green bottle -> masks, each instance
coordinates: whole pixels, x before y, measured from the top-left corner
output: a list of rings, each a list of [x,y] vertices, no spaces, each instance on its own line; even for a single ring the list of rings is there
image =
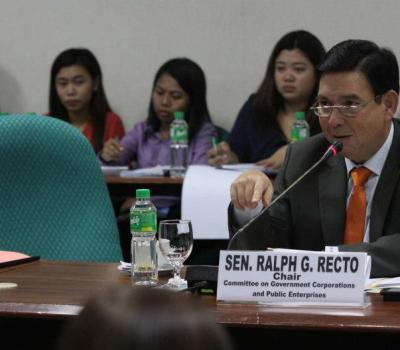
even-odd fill
[[[171,176],[183,177],[186,171],[188,164],[188,126],[184,118],[184,113],[180,111],[176,111],[174,114],[174,120],[171,124],[170,129],[170,147],[171,161],[170,172]]]
[[[131,244],[132,264],[132,280],[133,284],[142,285],[156,285],[158,282],[158,269],[156,245],[157,219],[157,212],[155,207],[150,200],[150,189],[136,189],[136,201],[130,211],[130,223],[132,238]]]
[[[305,139],[309,137],[310,133],[309,129],[309,125],[305,119],[305,113],[302,111],[300,111],[295,113],[295,120],[292,126],[291,133],[291,138],[292,142],[300,141]]]

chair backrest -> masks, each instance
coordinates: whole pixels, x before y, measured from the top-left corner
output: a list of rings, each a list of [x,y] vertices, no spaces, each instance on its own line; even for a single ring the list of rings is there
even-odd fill
[[[40,255],[43,259],[93,261],[118,261],[121,257],[116,221],[104,178],[99,163],[93,150],[86,138],[75,128],[67,123],[51,117],[43,116],[12,115],[0,117],[0,250],[15,250],[31,255]]]

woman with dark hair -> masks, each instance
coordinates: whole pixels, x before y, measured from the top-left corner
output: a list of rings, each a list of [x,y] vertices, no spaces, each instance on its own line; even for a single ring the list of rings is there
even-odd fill
[[[229,137],[227,142],[220,143],[217,150],[210,149],[208,153],[210,165],[217,165],[240,162],[245,163],[255,163],[277,169],[282,165],[286,151],[287,145],[291,140],[290,130],[295,119],[295,111],[305,111],[307,120],[310,125],[312,135],[320,132],[318,121],[309,110],[317,93],[319,78],[316,68],[325,55],[325,50],[319,39],[309,32],[302,30],[286,33],[276,44],[269,59],[265,76],[257,92],[251,95],[241,109]]]
[[[53,117],[61,119],[70,123],[79,129],[85,135],[92,145],[96,152],[103,148],[103,143],[110,139],[116,138],[120,138],[124,136],[124,128],[119,116],[112,112],[105,95],[102,80],[102,75],[100,66],[94,55],[88,49],[80,48],[72,48],[62,52],[58,55],[53,63],[51,70],[50,90],[49,99],[49,115]]]
[[[131,350],[135,349],[157,350],[184,349],[199,350],[203,349],[214,350],[229,350],[233,349],[232,341],[226,329],[217,323],[211,312],[197,299],[191,295],[187,295],[156,288],[136,287],[114,287],[105,289],[91,298],[86,304],[82,312],[68,324],[60,338],[57,349],[62,350]]]
[[[100,154],[101,161],[117,164],[127,164],[132,161],[136,161],[138,168],[170,164],[170,126],[173,120],[174,111],[183,111],[189,128],[189,164],[207,164],[207,151],[211,146],[211,139],[215,134],[215,129],[211,122],[206,100],[206,83],[205,76],[199,65],[187,58],[176,58],[168,61],[161,66],[157,72],[154,79],[147,120],[139,122],[133,128],[119,143],[115,140],[108,140]]]

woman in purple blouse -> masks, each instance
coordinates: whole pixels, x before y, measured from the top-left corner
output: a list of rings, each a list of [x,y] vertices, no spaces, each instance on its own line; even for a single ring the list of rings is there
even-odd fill
[[[207,151],[212,145],[211,140],[216,132],[211,120],[206,101],[206,85],[205,76],[199,65],[187,58],[176,58],[168,61],[161,66],[155,76],[147,119],[136,124],[130,132],[120,141],[113,139],[106,142],[99,156],[103,162],[121,165],[126,165],[135,160],[138,168],[150,167],[158,165],[170,165],[170,126],[173,120],[174,111],[183,111],[189,127],[189,164],[208,164]]]

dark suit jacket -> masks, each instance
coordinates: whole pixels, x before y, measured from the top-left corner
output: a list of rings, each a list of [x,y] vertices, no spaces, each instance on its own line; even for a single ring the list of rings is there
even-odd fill
[[[344,157],[340,155],[330,158],[314,170],[286,195],[244,230],[231,239],[229,249],[264,249],[268,247],[281,247],[311,250],[323,250],[325,246],[339,246],[340,251],[365,251],[372,256],[372,277],[400,275],[400,186],[399,182],[400,162],[400,124],[394,120],[394,139],[380,177],[372,202],[370,221],[370,243],[343,245],[346,210],[347,175]],[[274,183],[275,192],[274,196],[278,195],[317,161],[325,151],[329,145],[323,135],[319,134],[303,142],[296,143],[289,146],[283,166]],[[232,204],[229,209],[229,222],[231,237],[237,231],[238,227],[233,219]]]

